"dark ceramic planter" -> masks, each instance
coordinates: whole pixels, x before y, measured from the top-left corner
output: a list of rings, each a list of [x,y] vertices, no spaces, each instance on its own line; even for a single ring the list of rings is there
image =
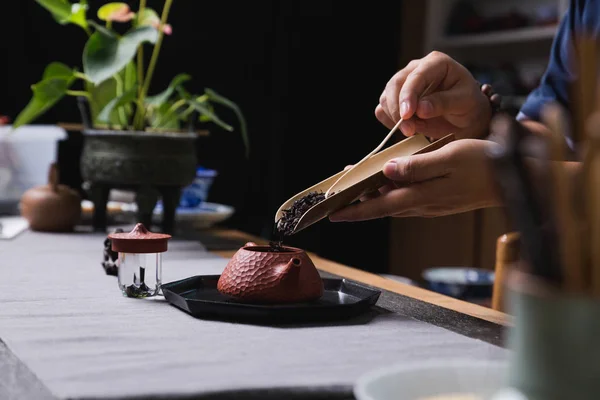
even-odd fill
[[[146,132],[94,130],[90,129],[83,132],[84,140],[81,162],[82,179],[90,185],[90,195],[94,205],[93,223],[95,230],[105,231],[107,223],[106,210],[110,189],[135,190],[138,209],[138,222],[151,227],[153,211],[159,198],[163,201],[163,210],[162,231],[172,233],[174,229],[175,213],[180,197],[182,188],[192,183],[195,175],[197,160],[194,142],[196,138],[195,133],[156,133]]]

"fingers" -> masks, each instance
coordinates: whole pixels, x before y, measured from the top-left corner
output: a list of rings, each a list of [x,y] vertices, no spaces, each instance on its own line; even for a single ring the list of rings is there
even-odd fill
[[[403,121],[400,125],[400,129],[405,136],[412,136],[418,133],[425,135],[432,138],[440,138],[455,131],[458,128],[443,117],[436,117],[436,118],[424,120],[419,118],[412,118],[409,120]]]
[[[401,118],[406,119],[411,118],[417,110],[417,106],[418,98],[423,95],[427,88],[432,85],[430,91],[435,90],[437,85],[443,81],[447,73],[448,69],[449,57],[439,52],[433,52],[426,57],[420,62],[418,67],[413,70],[406,78],[400,92],[399,98],[401,113]]]
[[[442,116],[448,114],[457,113],[462,110],[467,109],[472,101],[472,96],[469,95],[469,88],[464,86],[459,86],[449,90],[436,92],[429,95],[424,96],[418,103],[416,111],[416,115],[420,118],[425,119],[429,119]]]
[[[484,84],[481,89],[481,90],[486,96],[490,96],[491,95],[493,90],[492,86],[488,84]]]
[[[371,200],[378,197],[382,194],[386,194],[393,190],[397,189],[398,187],[393,183],[391,183],[380,188],[376,191],[374,191],[363,196],[360,199],[361,202]]]
[[[416,119],[412,119],[406,122],[409,123],[410,121],[413,132],[412,135],[419,133],[432,138],[438,139],[447,135],[455,131],[458,128],[443,117],[438,117],[426,120]]]
[[[399,128],[404,135],[408,137],[415,135],[417,132],[417,125],[413,118],[409,120],[403,120],[400,125]]]
[[[371,200],[346,207],[339,211],[330,215],[329,219],[334,222],[364,221],[391,216],[418,207],[423,199],[423,194],[422,185],[415,185],[408,187],[400,188],[381,195]]]
[[[383,173],[389,179],[398,182],[406,183],[410,184],[418,182],[422,182],[436,178],[440,178],[448,175],[450,169],[449,158],[445,147],[428,153],[396,158],[389,161],[384,166]]]
[[[420,60],[412,60],[406,67],[395,74],[388,82],[380,98],[381,112],[387,116],[387,122],[391,121],[391,126],[384,124],[391,129],[400,118],[400,112],[399,93],[408,75],[418,67]],[[382,119],[379,119],[380,115],[376,114],[379,120],[383,123]]]
[[[378,191],[374,191],[372,192],[367,194],[359,198],[361,199],[358,199],[362,202],[366,202],[367,201],[372,200],[380,196],[380,192]]]
[[[399,213],[392,215],[391,217],[395,218],[399,218],[418,217],[423,217],[423,213],[420,210],[416,209],[412,209],[414,210],[409,210]]]
[[[386,194],[392,191],[393,190],[399,189],[399,187],[398,185],[394,183],[391,183],[382,187],[378,190],[380,194]]]
[[[375,112],[376,118],[386,127],[391,130],[395,125],[396,124],[388,115],[381,104],[380,104],[376,106]]]

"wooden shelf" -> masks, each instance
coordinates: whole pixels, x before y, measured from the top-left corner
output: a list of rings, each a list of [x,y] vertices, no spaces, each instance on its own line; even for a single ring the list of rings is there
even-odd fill
[[[446,36],[440,39],[435,42],[436,47],[441,48],[457,48],[481,45],[493,45],[519,43],[525,41],[548,40],[552,40],[556,34],[557,26],[546,26],[544,27],[531,27],[512,30],[492,32],[477,34]]]

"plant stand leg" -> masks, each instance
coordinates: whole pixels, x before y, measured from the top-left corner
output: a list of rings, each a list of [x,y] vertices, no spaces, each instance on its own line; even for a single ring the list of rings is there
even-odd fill
[[[181,195],[181,187],[162,187],[161,191],[163,206],[163,212],[162,229],[164,233],[170,234],[174,234],[175,224],[175,220],[176,210],[179,204]]]
[[[152,225],[152,217],[154,209],[158,200],[159,194],[154,188],[148,187],[140,187],[136,192],[136,202],[138,209],[137,215],[138,223],[143,223],[149,230]]]
[[[93,221],[93,225],[94,231],[101,232],[105,232],[107,227],[107,205],[110,191],[110,187],[106,185],[102,184],[92,184],[90,189],[92,201],[94,205]]]

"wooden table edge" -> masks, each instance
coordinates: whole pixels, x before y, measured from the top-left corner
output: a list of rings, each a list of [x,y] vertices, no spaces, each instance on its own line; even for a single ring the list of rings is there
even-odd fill
[[[400,282],[352,267],[348,266],[323,258],[313,252],[307,252],[319,270],[380,289],[406,296],[464,314],[497,324],[505,326],[513,326],[512,316],[502,312],[447,296],[425,289]],[[230,238],[236,238],[254,242],[258,244],[268,244],[266,240],[235,230],[214,231],[214,235]],[[226,250],[224,251],[210,251],[214,254],[226,258],[230,258],[235,254],[236,250]]]

